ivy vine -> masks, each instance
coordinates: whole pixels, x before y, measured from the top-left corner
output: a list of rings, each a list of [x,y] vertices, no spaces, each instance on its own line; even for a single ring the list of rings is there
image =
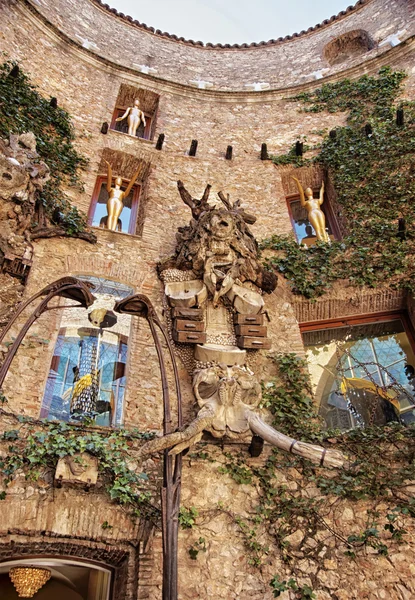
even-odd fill
[[[262,248],[272,251],[265,261],[268,266],[282,273],[290,282],[294,292],[311,299],[321,296],[335,280],[348,279],[353,285],[374,287],[382,285],[414,291],[415,267],[415,202],[415,102],[403,101],[397,104],[405,73],[384,66],[376,77],[365,75],[355,81],[346,80],[325,85],[311,93],[305,93],[291,99],[303,103],[307,112],[347,112],[346,125],[324,134],[319,154],[313,160],[326,170],[333,183],[337,196],[336,202],[345,234],[343,240],[326,247],[319,243],[307,249],[299,247],[292,237],[274,236],[263,241]],[[398,124],[395,117],[398,106],[404,110],[404,125]]]
[[[66,457],[74,456],[77,462],[82,462],[81,453],[88,453],[98,458],[99,471],[110,499],[117,503],[130,509],[130,514],[135,517],[144,517],[158,524],[160,511],[154,500],[157,483],[147,473],[134,470],[129,466],[134,458],[134,452],[142,442],[152,438],[154,434],[123,430],[105,430],[92,429],[83,424],[69,424],[65,422],[38,420],[20,416],[16,416],[1,409],[3,416],[16,420],[16,426],[3,432],[0,441],[7,445],[7,450],[0,459],[0,473],[3,479],[3,490],[0,494],[0,500],[6,499],[8,487],[19,472],[24,472],[27,480],[36,481],[44,478],[48,472],[54,473],[59,459]],[[113,527],[105,521],[102,525],[103,530]]]
[[[50,169],[50,179],[46,184],[40,195],[40,199],[51,222],[62,227],[71,235],[84,231],[86,227],[86,217],[72,205],[62,189],[64,185],[70,185],[82,191],[83,187],[78,173],[87,166],[88,162],[74,147],[75,134],[69,113],[40,94],[27,75],[15,62],[7,61],[0,65],[0,137],[8,139],[10,134],[20,134],[31,131],[35,135],[38,154]]]
[[[305,575],[298,568],[299,555],[318,562],[324,544],[318,534],[325,532],[324,538],[332,537],[343,554],[351,559],[370,548],[378,555],[386,555],[399,544],[405,543],[409,522],[415,518],[415,502],[407,483],[415,480],[415,427],[392,423],[384,427],[375,426],[343,432],[323,429],[321,420],[315,411],[306,361],[290,353],[271,356],[277,370],[277,376],[263,386],[263,405],[271,411],[273,427],[285,434],[305,441],[339,449],[349,458],[349,466],[336,471],[319,467],[300,457],[273,448],[264,463],[259,465],[248,458],[245,452],[225,453],[225,462],[218,467],[219,472],[228,475],[239,485],[251,485],[257,492],[257,499],[249,516],[236,514],[220,503],[212,514],[225,513],[234,523],[244,543],[249,564],[259,567],[266,562],[271,550],[266,540],[273,540],[291,576],[283,580],[278,574],[269,582],[275,598],[288,589],[292,591],[298,599],[315,597],[312,586],[297,583]],[[352,506],[358,502],[361,513],[363,500],[366,507],[366,523],[360,532],[356,530],[352,522],[349,531],[333,526],[333,514],[339,507]],[[200,518],[204,523],[208,515],[191,506],[192,527],[197,527]],[[296,546],[292,545],[290,535],[302,531],[302,538]],[[385,507],[381,512],[375,510],[380,501]],[[311,576],[313,586],[320,584]],[[311,485],[316,493],[307,493]]]

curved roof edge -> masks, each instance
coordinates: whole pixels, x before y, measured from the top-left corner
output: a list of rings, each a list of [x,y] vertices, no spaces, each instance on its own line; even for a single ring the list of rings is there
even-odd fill
[[[239,44],[205,43],[201,41],[188,40],[183,37],[156,29],[138,21],[114,8],[100,0],[91,0],[91,2],[97,5],[102,9],[110,13],[132,25],[151,33],[175,41],[181,42],[187,45],[218,49],[242,49],[258,47],[269,46],[292,40],[318,30],[351,13],[356,11],[364,5],[369,3],[372,0],[358,0],[355,5],[350,5],[345,9],[318,24],[300,32],[267,41],[256,42]]]

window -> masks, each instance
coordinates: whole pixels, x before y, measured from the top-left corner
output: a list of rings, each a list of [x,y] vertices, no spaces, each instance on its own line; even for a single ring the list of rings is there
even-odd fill
[[[332,322],[328,324],[308,325],[302,327],[302,331],[312,383],[319,405],[319,412],[324,418],[328,427],[347,429],[375,424],[380,425],[393,421],[399,421],[406,424],[415,422],[415,358],[412,333],[405,315],[389,315],[368,318],[365,323],[360,319],[352,319],[345,322]]]
[[[104,426],[118,426],[122,424],[123,418],[128,343],[131,320],[130,315],[116,315],[112,311],[115,301],[133,293],[133,289],[122,284],[101,278],[79,276],[79,278],[91,282],[93,286],[92,291],[97,299],[89,312],[68,308],[63,310],[60,328],[54,351],[43,398],[40,417],[52,420],[76,421],[86,416],[94,418],[96,424]]]
[[[94,190],[90,207],[88,218],[88,224],[94,227],[106,228],[107,216],[107,202],[108,198],[107,185],[107,177],[98,177]],[[117,231],[132,234],[136,234],[136,227],[140,190],[140,185],[134,185],[128,197],[124,199],[124,207],[118,220]],[[125,181],[125,185],[121,189],[125,190],[129,182]]]
[[[310,246],[316,243],[317,238],[313,229],[308,219],[307,210],[302,206],[299,197],[288,199],[289,212],[296,238],[299,244]],[[332,211],[329,204],[326,199],[322,206],[320,207],[326,218],[326,229],[328,232],[331,240],[339,239],[340,237]]]

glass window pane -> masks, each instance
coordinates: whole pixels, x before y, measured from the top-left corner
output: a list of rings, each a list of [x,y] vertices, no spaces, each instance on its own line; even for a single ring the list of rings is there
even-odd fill
[[[317,240],[315,233],[307,217],[307,212],[305,208],[301,206],[300,200],[295,200],[290,202],[290,207],[294,225],[295,234],[299,243],[304,244],[308,246],[314,244]],[[330,223],[329,223],[326,216],[326,227],[330,236],[334,239]],[[324,213],[324,204],[322,210]]]
[[[107,220],[107,206],[108,194],[105,181],[102,185],[96,202],[91,224],[92,226],[97,227],[105,228]],[[132,207],[134,192],[134,188],[124,201],[124,208],[123,208],[118,222],[117,231],[121,231],[125,233],[129,232],[132,211]],[[123,186],[121,189],[125,190],[127,186]]]
[[[395,420],[407,421],[411,416],[404,417],[414,404],[415,380],[415,356],[401,320],[397,319],[386,322],[366,324],[307,332],[303,334],[313,387],[320,406],[320,413],[325,419],[328,426],[344,429],[371,424],[382,424]]]
[[[61,327],[56,343],[42,403],[41,418],[75,421],[86,416],[94,418],[97,425],[105,426],[122,424],[123,418],[126,364],[129,332],[131,320],[131,315],[116,315],[112,311],[115,301],[132,294],[134,290],[126,285],[100,278],[83,276],[79,278],[92,283],[92,290],[97,299],[88,311],[81,309],[65,309],[62,313]]]

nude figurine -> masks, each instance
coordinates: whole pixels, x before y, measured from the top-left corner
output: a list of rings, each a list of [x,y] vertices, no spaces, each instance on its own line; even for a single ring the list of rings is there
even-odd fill
[[[319,198],[314,198],[312,190],[309,186],[304,192],[301,184],[297,178],[293,177],[292,178],[296,183],[300,196],[301,206],[305,208],[307,212],[308,219],[316,234],[318,240],[330,243],[330,239],[326,229],[325,215],[324,214],[320,207],[324,200],[324,181],[322,184],[320,189]]]
[[[128,107],[125,112],[121,117],[116,118],[116,122],[119,122],[123,120],[128,117],[128,135],[135,136],[141,121],[145,128],[146,122],[144,113],[139,109],[140,103],[139,99],[135,99],[132,107]]]
[[[135,172],[125,191],[121,189],[123,181],[122,178],[117,176],[115,179],[115,186],[111,187],[113,175],[111,165],[105,160],[108,168],[107,185],[107,189],[109,196],[107,202],[107,210],[108,216],[106,226],[106,228],[113,231],[117,230],[118,223],[120,215],[124,207],[124,199],[127,198],[133,186],[137,179],[139,173],[139,169]]]

